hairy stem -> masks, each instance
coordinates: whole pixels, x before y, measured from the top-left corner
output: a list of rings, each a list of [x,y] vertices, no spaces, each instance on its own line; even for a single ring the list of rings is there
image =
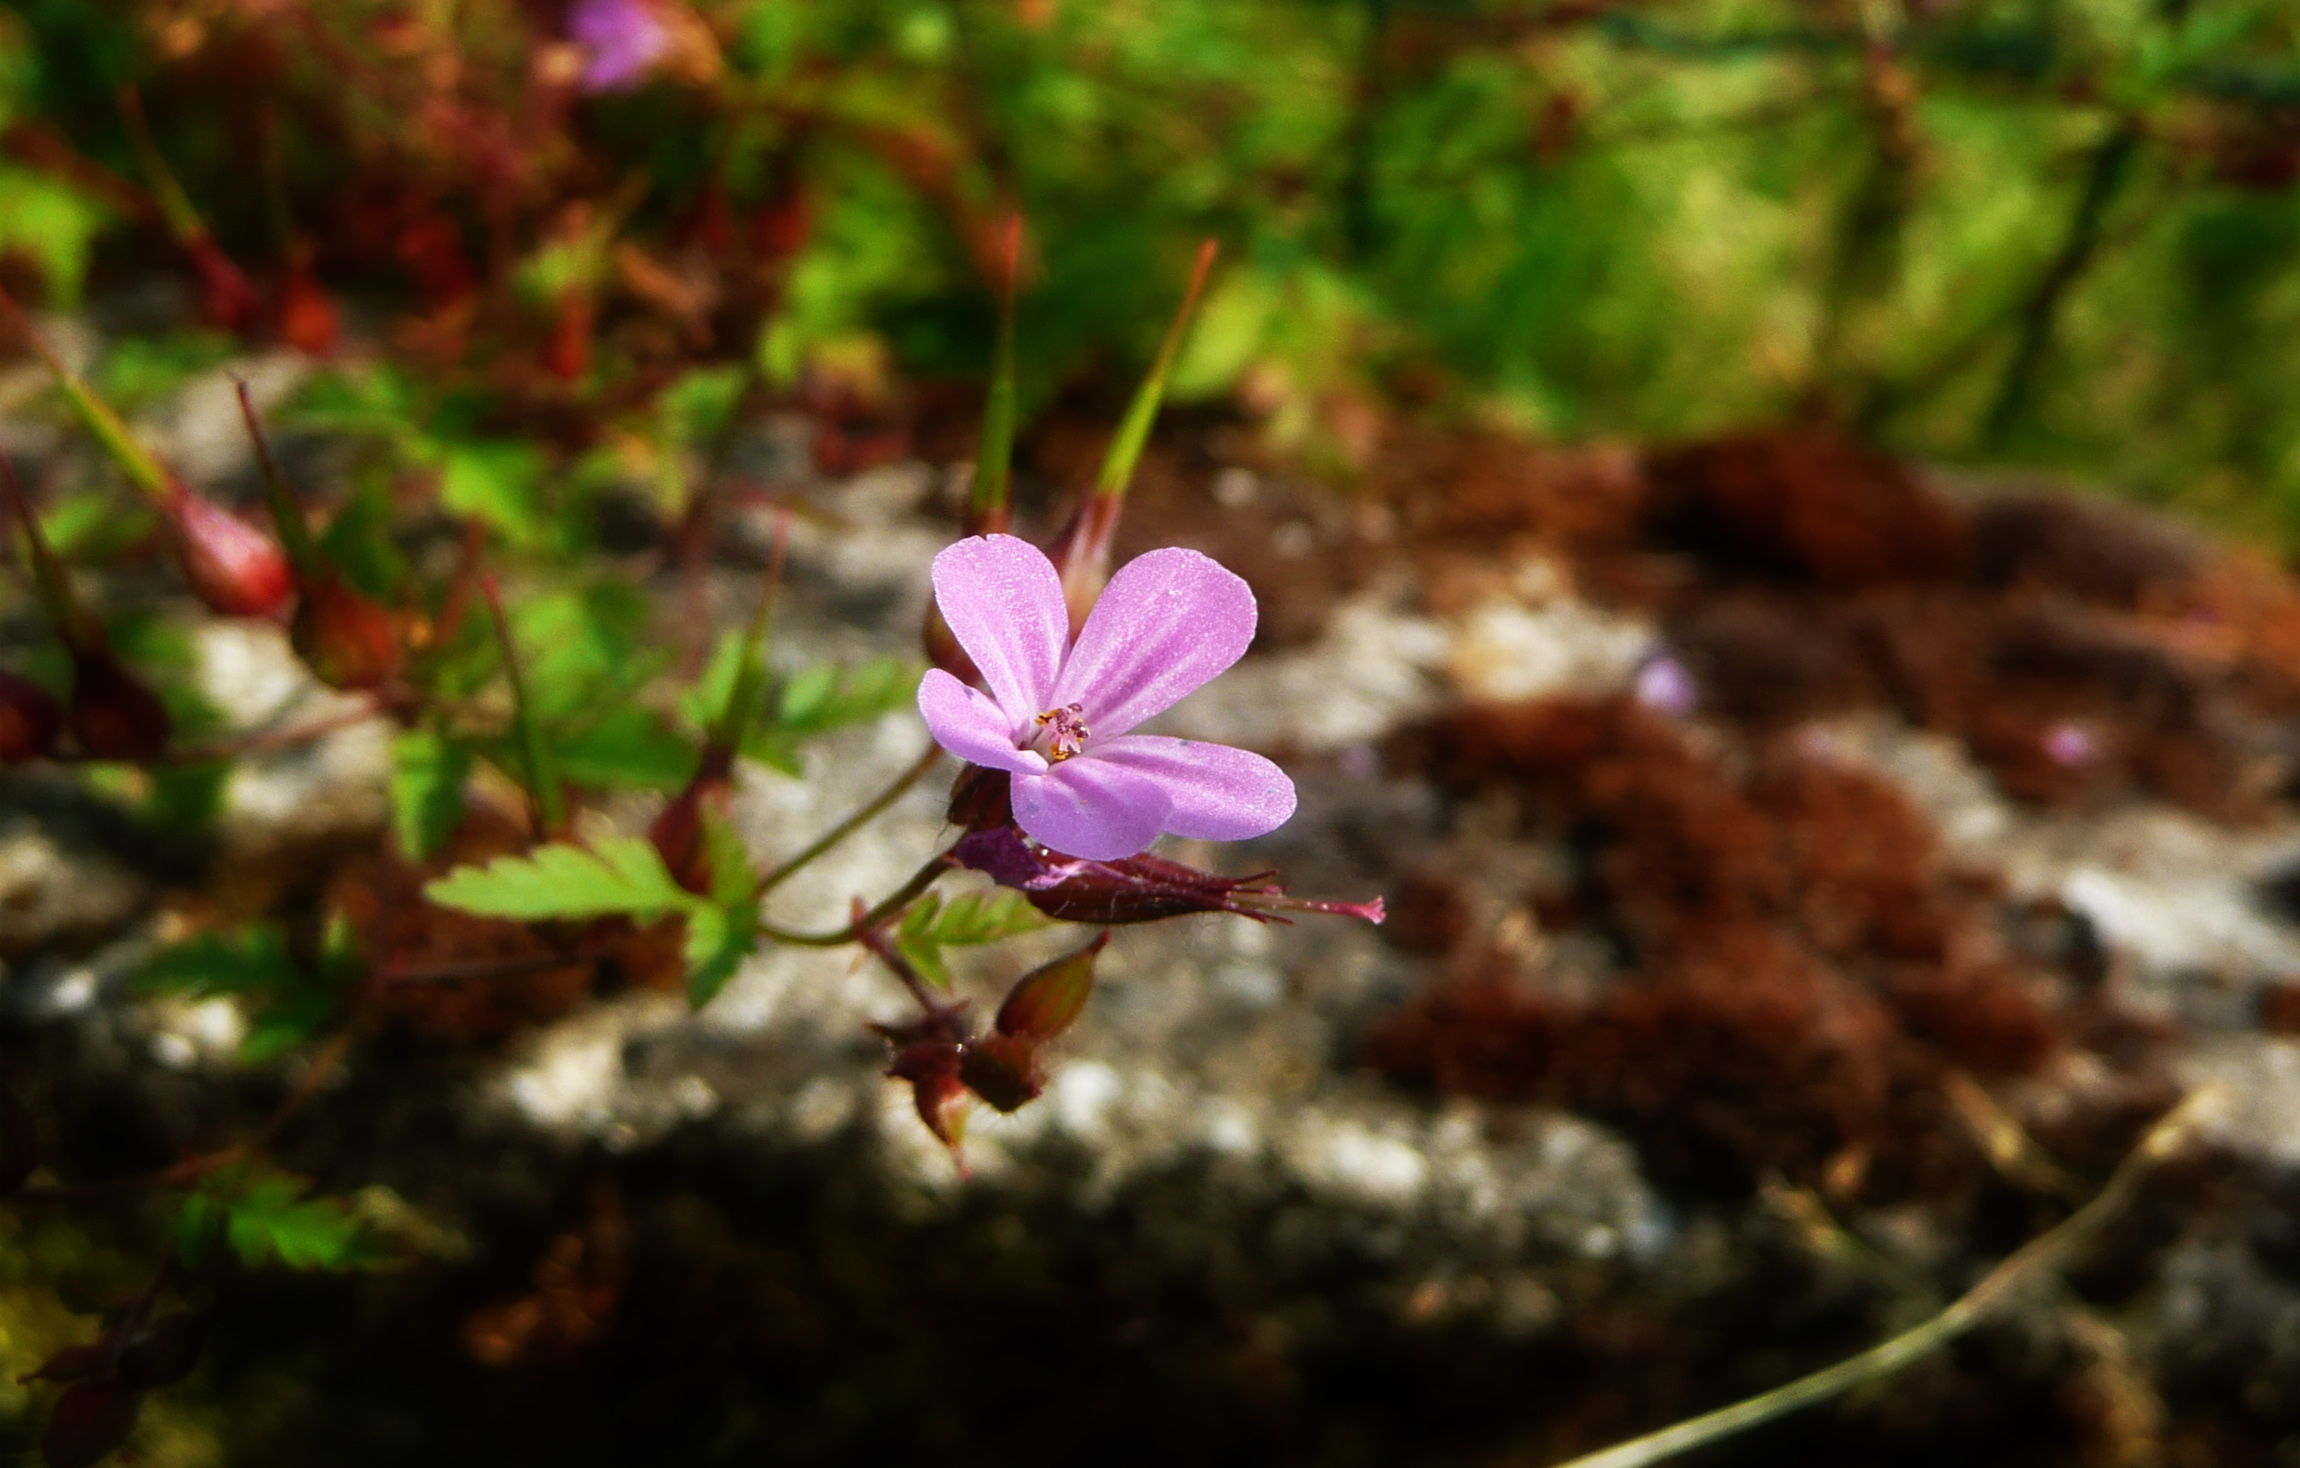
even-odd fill
[[[946,851],[933,857],[896,891],[842,929],[824,933],[809,933],[786,929],[764,921],[759,924],[760,933],[773,941],[798,946],[835,947],[858,941],[862,934],[892,919],[927,890],[951,866],[950,853]]]
[[[2081,1247],[2092,1240],[2131,1203],[2148,1174],[2186,1147],[2216,1094],[2209,1088],[2194,1093],[2153,1128],[2092,1200],[2065,1220],[2002,1261],[1966,1294],[1923,1323],[1849,1359],[1752,1398],[1562,1464],[1556,1468],[1645,1468],[1892,1374],[1961,1336],[2009,1301],[2024,1285],[2061,1267]]]
[[[755,890],[755,895],[762,897],[800,870],[831,850],[887,809],[935,768],[943,755],[940,746],[930,744],[919,759],[872,799],[798,853],[765,874]]]

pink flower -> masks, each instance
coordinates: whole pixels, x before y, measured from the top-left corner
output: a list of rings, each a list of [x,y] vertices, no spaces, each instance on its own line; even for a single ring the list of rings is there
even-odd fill
[[[1115,574],[1071,645],[1060,577],[1044,554],[1018,537],[991,535],[959,541],[938,554],[932,570],[937,606],[990,688],[988,697],[941,669],[929,670],[919,688],[919,708],[939,745],[973,764],[1010,772],[1012,813],[1023,830],[1052,851],[1090,861],[1110,861],[1140,853],[1162,833],[1204,840],[1242,840],[1272,831],[1292,815],[1297,799],[1289,778],[1269,759],[1232,747],[1129,732],[1231,666],[1251,642],[1258,615],[1245,581],[1198,552],[1177,548],[1151,551]]]
[[[671,47],[670,31],[648,0],[576,0],[568,21],[568,37],[588,50],[589,59],[578,84],[582,91],[594,93],[627,90],[636,87]]]

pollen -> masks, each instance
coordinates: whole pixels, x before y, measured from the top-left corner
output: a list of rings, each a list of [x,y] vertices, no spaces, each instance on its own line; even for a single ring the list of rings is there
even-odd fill
[[[1050,764],[1062,762],[1077,755],[1091,734],[1082,717],[1082,705],[1075,702],[1066,706],[1047,711],[1037,715],[1034,722],[1048,731],[1048,760]]]

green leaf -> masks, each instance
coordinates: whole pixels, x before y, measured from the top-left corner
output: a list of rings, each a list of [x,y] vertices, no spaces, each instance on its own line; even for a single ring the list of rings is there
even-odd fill
[[[625,705],[575,733],[551,732],[560,775],[575,783],[596,788],[674,790],[683,786],[695,771],[698,755],[691,743],[667,727],[659,716],[647,709]]]
[[[397,736],[393,744],[393,771],[390,784],[394,830],[403,853],[419,861],[434,853],[461,819],[464,810],[463,787],[474,763],[469,748],[427,730],[411,730]]]
[[[454,444],[447,452],[439,492],[439,504],[450,512],[477,517],[504,536],[514,546],[529,549],[553,540],[543,500],[543,484],[546,462],[538,446],[518,441],[476,441]]]
[[[952,978],[941,951],[945,947],[977,946],[1047,926],[1051,920],[1029,905],[1022,893],[995,888],[989,892],[963,894],[946,901],[931,892],[910,906],[896,932],[896,947],[930,983],[946,990],[952,986]]]
[[[544,845],[523,856],[503,856],[484,866],[464,866],[427,885],[425,895],[438,905],[485,916],[527,920],[627,915],[644,920],[695,906],[699,900],[677,886],[652,845],[642,839],[608,835],[588,849],[563,842]]]
[[[350,501],[334,516],[319,539],[320,548],[329,563],[337,569],[355,590],[380,601],[390,601],[409,575],[408,562],[390,536],[392,508],[388,482],[383,477],[370,477],[360,484]]]
[[[759,903],[752,899],[727,906],[697,905],[687,912],[683,955],[687,968],[688,997],[692,1008],[699,1009],[716,996],[758,944]]]
[[[894,710],[912,705],[920,671],[916,663],[902,656],[886,656],[846,668],[821,664],[801,671],[785,684],[776,714],[775,727],[792,735],[809,736],[839,727],[867,721]]]
[[[302,987],[307,980],[289,956],[284,932],[272,925],[253,925],[234,932],[203,933],[162,951],[149,962],[131,983],[134,991],[145,996],[175,994],[195,998],[224,994],[255,994]]]
[[[529,691],[538,718],[594,717],[599,708],[622,701],[661,669],[666,655],[647,646],[646,635],[649,608],[644,593],[626,581],[603,579],[584,588],[529,597],[507,611],[519,647]]]
[[[732,907],[749,900],[758,887],[760,879],[748,849],[730,822],[715,812],[706,810],[702,818],[702,841],[705,864],[710,877],[710,900],[723,907]]]
[[[295,1270],[344,1270],[380,1263],[388,1257],[367,1221],[340,1199],[308,1196],[312,1185],[305,1179],[257,1165],[224,1169],[209,1175],[186,1202],[178,1220],[178,1244],[187,1261],[196,1264],[219,1233],[246,1267],[254,1268],[275,1260]]]

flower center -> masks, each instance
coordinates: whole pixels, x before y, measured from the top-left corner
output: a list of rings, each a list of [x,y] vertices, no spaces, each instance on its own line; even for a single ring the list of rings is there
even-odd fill
[[[1083,719],[1081,703],[1074,703],[1044,712],[1036,716],[1034,723],[1045,731],[1048,763],[1059,763],[1078,755],[1091,732]]]

